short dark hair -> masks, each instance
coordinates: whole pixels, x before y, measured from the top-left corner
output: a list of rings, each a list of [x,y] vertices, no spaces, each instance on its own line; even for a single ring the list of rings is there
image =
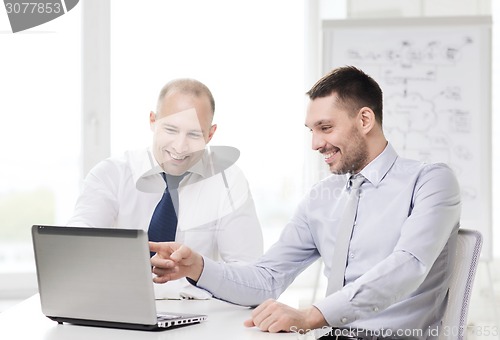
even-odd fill
[[[159,94],[157,104],[157,110],[158,112],[164,97],[170,92],[177,91],[197,97],[204,95],[206,95],[209,100],[212,111],[212,115],[215,111],[215,103],[214,98],[211,92],[207,86],[201,82],[195,79],[187,78],[179,78],[171,81],[164,85]]]
[[[363,107],[368,107],[374,111],[376,120],[382,125],[383,96],[381,88],[375,80],[359,69],[353,66],[345,66],[334,69],[316,82],[310,90],[306,93],[312,101],[317,98],[326,97],[334,93],[338,96],[338,100],[343,104],[348,111],[354,113]]]

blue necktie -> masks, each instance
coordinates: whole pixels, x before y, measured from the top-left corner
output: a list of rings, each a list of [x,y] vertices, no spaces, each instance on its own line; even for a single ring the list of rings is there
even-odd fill
[[[155,242],[161,242],[174,241],[175,239],[177,224],[178,221],[176,211],[169,187],[165,172],[161,174],[166,183],[166,187],[162,197],[154,211],[149,225],[148,234],[149,240]],[[171,189],[173,192],[175,202],[176,200],[176,206],[178,204],[177,193],[177,189],[171,182]],[[178,185],[179,180],[174,183]],[[149,255],[153,256],[154,252]]]

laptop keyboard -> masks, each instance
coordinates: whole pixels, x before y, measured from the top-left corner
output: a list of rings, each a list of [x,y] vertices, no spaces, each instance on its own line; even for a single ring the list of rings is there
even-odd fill
[[[157,317],[158,321],[166,321],[176,319],[180,318],[178,317],[180,316],[176,315],[162,314],[158,314]]]

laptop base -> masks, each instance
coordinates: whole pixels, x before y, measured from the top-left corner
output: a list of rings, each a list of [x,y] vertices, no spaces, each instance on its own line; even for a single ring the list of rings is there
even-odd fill
[[[57,322],[59,324],[64,324],[64,323],[83,326],[87,326],[109,328],[113,328],[133,330],[146,331],[159,331],[191,325],[205,321],[207,317],[201,316],[196,316],[190,319],[183,319],[175,320],[163,321],[158,324],[148,325],[142,324],[126,323],[106,321],[93,320],[79,319],[68,318],[62,317],[58,317],[46,316],[50,319]]]

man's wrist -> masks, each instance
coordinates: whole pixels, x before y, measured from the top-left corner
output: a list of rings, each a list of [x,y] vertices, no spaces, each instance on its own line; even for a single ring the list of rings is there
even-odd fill
[[[319,309],[314,306],[312,306],[306,310],[306,322],[309,330],[310,329],[315,329],[323,327],[328,325],[322,313],[321,313]]]
[[[197,283],[203,271],[204,266],[204,262],[203,257],[199,254],[197,254],[197,255],[194,262],[192,266],[192,273],[186,277],[188,278],[196,283]]]

